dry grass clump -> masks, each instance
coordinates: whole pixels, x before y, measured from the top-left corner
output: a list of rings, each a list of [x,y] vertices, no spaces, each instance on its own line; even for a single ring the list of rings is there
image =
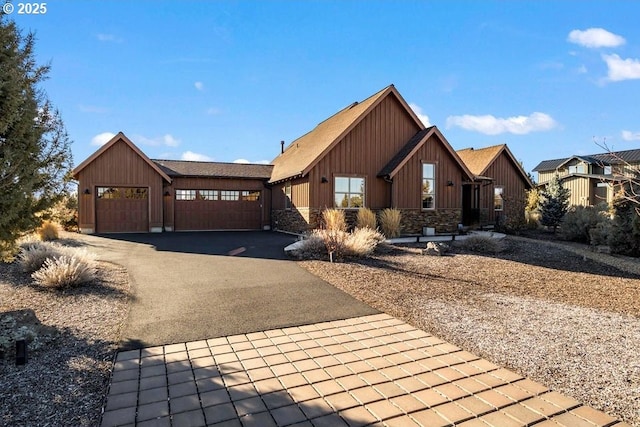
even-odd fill
[[[40,227],[36,231],[38,235],[42,241],[51,241],[59,239],[59,229],[58,225],[50,221],[44,221]]]
[[[326,230],[346,232],[347,228],[347,224],[345,214],[343,210],[333,209],[327,209],[323,211],[322,215],[324,226]]]
[[[381,233],[374,229],[366,227],[364,228],[357,228],[351,233],[349,233],[344,241],[344,254],[347,256],[360,257],[364,257],[372,254],[380,243],[384,242],[385,238]]]
[[[382,232],[387,238],[391,238],[398,237],[400,234],[401,212],[397,209],[390,209],[388,208],[381,211],[379,217]]]
[[[465,250],[470,252],[481,253],[487,253],[494,254],[500,252],[502,249],[502,245],[500,241],[489,236],[477,235],[472,235],[467,238],[468,239],[456,241],[456,245],[461,248]]]
[[[330,260],[339,259],[346,257],[364,257],[372,254],[378,245],[385,240],[384,236],[376,230],[368,228],[356,228],[353,232],[349,233],[344,231],[324,229],[317,229],[313,231],[309,237],[302,242],[301,247],[297,249],[295,254],[302,259],[324,259],[328,256]]]
[[[376,215],[371,209],[367,208],[360,208],[357,213],[356,224],[357,228],[363,229],[364,228],[368,228],[374,231],[377,227]]]

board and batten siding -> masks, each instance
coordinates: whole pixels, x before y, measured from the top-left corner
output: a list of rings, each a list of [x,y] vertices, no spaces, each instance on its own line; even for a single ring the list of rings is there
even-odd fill
[[[462,208],[462,185],[464,173],[459,164],[436,135],[432,135],[422,146],[405,164],[393,179],[393,207],[401,209],[422,209],[422,163],[430,163],[435,164],[436,181],[435,186],[435,209],[447,209]],[[448,181],[452,181],[453,185],[447,185]]]
[[[291,196],[292,208],[309,208],[309,177],[305,177],[286,181],[291,183]],[[272,187],[272,209],[279,210],[285,209],[285,190],[284,190],[286,182],[280,182]]]
[[[390,201],[390,184],[376,176],[382,169],[420,128],[394,96],[388,96],[370,112],[312,168],[308,175],[309,179],[310,205],[317,208],[334,207],[334,177],[339,176],[356,176],[365,177],[365,206],[374,209],[389,207]],[[323,176],[328,182],[322,182]]]
[[[96,231],[96,215],[95,211],[97,187],[148,187],[149,215],[149,231],[162,228],[162,178],[157,172],[123,141],[118,141],[94,160],[78,174],[79,226],[81,230]],[[84,194],[87,188],[91,194]]]
[[[495,210],[494,205],[494,191],[495,187],[502,187],[505,206],[503,212],[509,211],[512,206],[507,206],[510,204],[517,204],[517,210],[520,211],[520,204],[522,207],[522,213],[524,216],[524,206],[526,199],[527,184],[518,170],[518,166],[514,164],[507,154],[503,151],[487,169],[484,175],[493,178],[491,185],[480,185],[480,206],[487,213],[489,222],[493,223],[500,212]]]

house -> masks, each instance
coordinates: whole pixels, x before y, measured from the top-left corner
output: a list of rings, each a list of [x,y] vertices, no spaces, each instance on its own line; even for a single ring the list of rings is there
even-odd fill
[[[320,225],[320,213],[327,208],[344,209],[352,221],[359,207],[367,207],[375,211],[391,207],[402,210],[402,232],[407,233],[422,233],[424,227],[433,227],[438,232],[453,232],[462,219],[462,185],[472,182],[472,175],[442,134],[435,126],[426,128],[392,84],[361,102],[353,103],[317,125],[313,130],[292,142],[273,162],[273,171],[269,183],[272,188],[272,220],[275,228],[295,232],[303,232]]]
[[[454,232],[460,223],[472,224],[474,210],[480,210],[483,203],[495,200],[496,188],[503,188],[503,212],[529,183],[506,145],[485,152],[475,160],[468,154],[468,166],[435,125],[426,128],[392,84],[363,101],[353,103],[320,123],[312,130],[291,143],[268,165],[219,163],[150,159],[121,132],[74,169],[73,175],[79,184],[79,225],[82,233],[131,232],[236,229],[273,229],[301,233],[321,225],[321,212],[327,208],[344,209],[351,222],[359,209],[365,206],[377,212],[387,207],[402,210],[402,233],[421,234],[426,226],[438,232]],[[495,217],[496,205],[487,209],[488,220]]]
[[[516,159],[506,144],[502,144],[479,149],[469,148],[456,151],[459,156],[473,174],[475,182],[479,184],[475,186],[465,186],[463,190],[463,202],[470,208],[463,211],[465,224],[479,224],[494,223],[507,220],[518,222],[524,219],[524,210],[526,203],[526,192],[534,186],[520,163]]]
[[[566,158],[541,161],[533,170],[538,173],[538,186],[543,186],[551,180],[556,174],[560,177],[563,187],[570,189],[570,205],[590,206],[605,202],[610,204],[616,191],[616,185],[625,179],[640,171],[640,149],[632,149],[623,151],[611,152],[588,155],[576,155]]]
[[[271,195],[266,183],[271,174],[272,166],[208,162],[195,162],[164,160],[151,160],[122,133],[119,133],[73,170],[73,176],[79,183],[79,227],[82,233],[133,232],[155,232],[181,230],[240,229],[261,229],[270,225],[270,207]]]

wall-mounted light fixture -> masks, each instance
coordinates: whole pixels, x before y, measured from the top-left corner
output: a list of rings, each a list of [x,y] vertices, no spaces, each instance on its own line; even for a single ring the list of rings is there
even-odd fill
[[[452,187],[450,186],[454,186],[454,182],[452,180],[448,180],[447,182],[447,186]]]
[[[169,191],[168,190],[164,192],[164,196],[167,197],[169,197],[171,195]]]
[[[328,180],[324,175],[321,179],[321,183],[328,183]]]
[[[86,188],[83,193],[83,194],[88,195],[92,194],[91,193],[90,189],[88,188]]]

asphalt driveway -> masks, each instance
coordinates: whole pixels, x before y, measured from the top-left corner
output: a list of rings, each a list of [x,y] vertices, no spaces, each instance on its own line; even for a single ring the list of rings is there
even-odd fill
[[[107,235],[103,236],[84,236],[88,245],[95,247],[100,259],[123,265],[129,271],[133,294],[130,311],[123,334],[122,350],[205,339],[374,314],[379,312],[364,304],[307,272],[285,256],[283,248],[294,241],[295,237],[273,232],[185,232],[180,233]]]

